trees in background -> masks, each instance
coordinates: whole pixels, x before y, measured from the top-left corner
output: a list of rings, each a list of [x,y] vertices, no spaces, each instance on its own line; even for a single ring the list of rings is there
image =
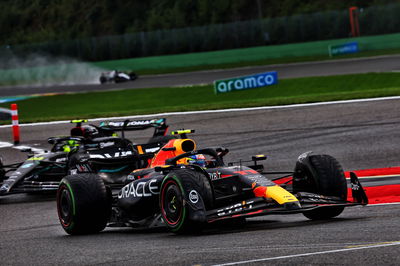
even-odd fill
[[[0,45],[32,43],[60,40],[64,40],[142,32],[176,28],[193,27],[272,17],[276,17],[330,10],[343,10],[352,5],[366,7],[371,5],[392,3],[400,0],[351,0],[347,1],[325,0],[146,0],[85,0],[1,0],[0,5]]]

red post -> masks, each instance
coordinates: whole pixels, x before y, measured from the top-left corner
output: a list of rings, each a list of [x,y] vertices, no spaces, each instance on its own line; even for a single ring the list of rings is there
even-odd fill
[[[19,144],[20,140],[20,136],[19,125],[18,111],[17,104],[11,104],[11,108],[12,124],[13,135],[14,143],[15,145]]]
[[[352,37],[355,37],[360,36],[359,24],[358,13],[358,8],[356,7],[350,7],[349,10],[349,16],[351,29],[351,33]]]

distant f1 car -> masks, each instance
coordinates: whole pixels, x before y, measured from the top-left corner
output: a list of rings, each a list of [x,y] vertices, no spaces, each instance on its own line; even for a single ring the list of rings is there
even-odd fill
[[[132,72],[126,73],[127,72],[122,72],[117,70],[113,70],[113,71],[101,73],[100,79],[99,79],[101,84],[108,83],[118,83],[136,80],[138,78],[136,74],[137,73]]]
[[[81,169],[81,162],[84,161],[86,166],[103,177],[106,182],[116,184],[122,181],[133,170],[139,167],[137,156],[140,152],[150,158],[170,139],[175,137],[166,135],[168,128],[165,117],[161,119],[101,122],[100,126],[90,125],[81,125],[88,120],[76,120],[70,121],[78,124],[71,131],[71,136],[53,137],[49,138],[48,142],[53,145],[52,149],[43,153],[31,153],[31,150],[24,150],[30,153],[25,161],[8,165],[4,165],[0,159],[0,196],[17,193],[30,192],[28,193],[56,191],[61,179],[69,173],[80,173]],[[128,130],[139,130],[151,127],[155,128],[153,135],[146,144],[138,145],[133,143],[124,137],[124,132]],[[122,131],[122,137],[117,136],[116,131]]]
[[[61,182],[57,194],[57,209],[60,222],[64,230],[69,234],[84,234],[100,232],[107,226],[118,227],[130,226],[146,228],[163,225],[176,233],[196,232],[201,230],[204,226],[218,221],[231,219],[244,220],[249,217],[271,214],[287,214],[302,213],[310,219],[326,219],[340,215],[345,207],[367,204],[368,199],[356,175],[351,173],[351,185],[353,201],[347,201],[347,183],[342,169],[337,160],[328,155],[314,155],[310,153],[303,154],[298,158],[294,172],[286,173],[284,177],[292,176],[291,182],[281,186],[266,177],[262,166],[256,163],[267,158],[263,155],[253,156],[254,165],[244,166],[242,161],[225,165],[222,157],[229,151],[224,148],[196,150],[196,143],[190,139],[175,139],[168,142],[153,158],[147,168],[133,171],[128,177],[126,185],[118,191],[114,191],[96,174],[90,173],[66,176]]]

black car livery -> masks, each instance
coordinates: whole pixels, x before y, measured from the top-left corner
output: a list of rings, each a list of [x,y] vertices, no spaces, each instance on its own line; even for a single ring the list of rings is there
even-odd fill
[[[266,177],[262,165],[256,163],[266,156],[255,156],[251,159],[255,164],[246,166],[242,162],[225,165],[222,157],[229,151],[224,148],[196,150],[194,141],[189,139],[170,140],[152,159],[147,168],[134,170],[128,177],[125,186],[115,191],[101,179],[98,174],[69,175],[61,181],[57,194],[57,207],[59,219],[64,230],[69,234],[83,234],[99,232],[107,226],[124,226],[139,227],[166,226],[175,233],[182,233],[198,231],[208,224],[229,219],[243,220],[249,217],[271,214],[281,214],[302,213],[310,219],[326,219],[339,215],[345,207],[367,204],[368,200],[363,189],[355,174],[351,173],[351,188],[353,200],[348,201],[347,196],[348,191],[347,182],[340,164],[332,156],[307,153],[300,156],[296,163],[295,172],[285,173],[284,178],[290,177],[290,181],[280,185],[270,179]]]

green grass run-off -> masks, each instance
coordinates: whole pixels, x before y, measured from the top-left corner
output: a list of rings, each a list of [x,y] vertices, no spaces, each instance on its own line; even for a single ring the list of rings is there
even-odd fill
[[[87,93],[70,94],[38,97],[25,100],[18,102],[20,122],[27,122],[59,120],[78,118],[88,118],[148,114],[166,112],[200,110],[278,105],[352,99],[400,95],[400,73],[370,73],[364,74],[288,79],[280,80],[278,85],[215,95],[212,85],[185,87],[142,89]],[[9,104],[1,104],[2,107],[9,107]]]
[[[314,61],[360,57],[400,53],[400,33],[392,34],[342,39],[338,39],[310,42],[279,45],[272,45],[228,50],[181,54],[157,56],[106,61],[88,63],[75,61],[71,59],[38,57],[34,56],[27,61],[38,63],[37,67],[26,67],[26,62],[22,61],[19,67],[11,69],[0,69],[0,86],[11,85],[36,84],[72,84],[97,83],[101,72],[105,70],[115,69],[119,70],[134,71],[140,75],[183,72],[210,69],[216,69],[240,67],[256,65],[266,65],[297,62]],[[342,44],[349,42],[358,42],[360,51],[358,53],[329,57],[328,46]]]
[[[295,62],[328,60],[342,58],[347,58],[399,53],[400,49],[400,33],[383,35],[368,36],[353,38],[327,40],[311,42],[277,45],[273,45],[218,51],[158,56],[157,56],[106,61],[91,63],[95,66],[104,69],[132,70],[140,74],[150,74],[192,71],[207,69],[214,69],[273,64]],[[356,41],[359,45],[360,52],[358,53],[329,57],[329,46],[343,44]]]

